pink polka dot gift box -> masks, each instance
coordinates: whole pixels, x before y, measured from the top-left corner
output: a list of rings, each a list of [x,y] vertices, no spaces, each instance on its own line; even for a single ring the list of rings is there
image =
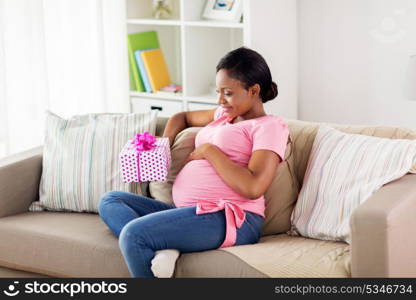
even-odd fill
[[[120,168],[124,183],[154,181],[165,181],[171,164],[171,158],[170,147],[168,138],[156,138],[147,132],[140,134],[136,134],[135,138],[126,143],[119,155]]]

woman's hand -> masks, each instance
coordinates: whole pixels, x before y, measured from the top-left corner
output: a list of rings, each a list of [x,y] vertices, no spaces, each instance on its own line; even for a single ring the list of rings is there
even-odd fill
[[[194,149],[194,151],[190,153],[186,161],[186,163],[187,163],[192,160],[205,159],[206,157],[206,153],[215,146],[214,145],[209,143],[205,143]]]

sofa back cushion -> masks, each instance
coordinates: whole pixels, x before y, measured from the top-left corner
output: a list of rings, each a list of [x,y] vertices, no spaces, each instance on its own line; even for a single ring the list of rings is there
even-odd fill
[[[113,190],[125,191],[140,194],[144,194],[147,183],[123,183],[119,169],[119,154],[122,148],[129,139],[133,138],[136,133],[147,131],[154,135],[156,129],[157,111],[151,111],[147,113],[117,114],[112,113],[106,114],[91,114],[74,116],[68,120],[47,111],[45,141],[43,151],[43,166],[39,192],[39,201],[33,202],[29,210],[33,211],[44,210],[88,212],[97,212],[98,203],[104,193]]]
[[[262,229],[262,235],[271,235],[286,232],[290,227],[290,217],[296,202],[299,193],[300,187],[294,171],[295,165],[293,147],[293,138],[290,132],[288,143],[285,154],[285,159],[279,165],[276,171],[276,174],[269,188],[264,195],[266,207],[265,214],[266,217]]]

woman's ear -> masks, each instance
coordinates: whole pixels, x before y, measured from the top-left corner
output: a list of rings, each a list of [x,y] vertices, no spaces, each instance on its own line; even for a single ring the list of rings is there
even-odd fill
[[[253,86],[249,88],[250,95],[253,96],[259,96],[260,94],[260,90],[261,88],[259,84],[254,84]]]

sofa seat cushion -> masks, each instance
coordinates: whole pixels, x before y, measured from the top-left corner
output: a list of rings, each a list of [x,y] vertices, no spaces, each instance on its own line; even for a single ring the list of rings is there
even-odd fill
[[[29,212],[1,218],[0,219],[0,265],[9,268],[43,274],[55,277],[131,277],[120,252],[117,239],[108,229],[97,214],[87,213],[43,212]]]
[[[174,276],[179,277],[267,277],[273,278],[286,277],[351,277],[350,258],[350,246],[346,243],[342,242],[324,241],[300,237],[293,237],[286,234],[263,236],[257,244],[236,246],[207,251],[183,254],[178,258]]]
[[[11,269],[4,267],[0,267],[0,278],[34,278],[32,277],[41,278],[50,278],[47,276],[42,274],[29,272],[25,271],[22,271]]]
[[[108,229],[97,214],[83,213],[48,212],[28,212],[0,219],[0,266],[57,277],[131,277],[118,246],[118,240]],[[350,277],[350,249],[348,244],[341,242],[323,241],[299,237],[292,237],[285,234],[263,236],[257,244],[237,246],[213,250],[182,254],[176,263],[175,277]]]
[[[176,263],[174,277],[181,278],[265,278],[269,277],[264,273],[256,269],[236,255],[229,253],[220,249],[212,250],[189,253],[182,253]]]

